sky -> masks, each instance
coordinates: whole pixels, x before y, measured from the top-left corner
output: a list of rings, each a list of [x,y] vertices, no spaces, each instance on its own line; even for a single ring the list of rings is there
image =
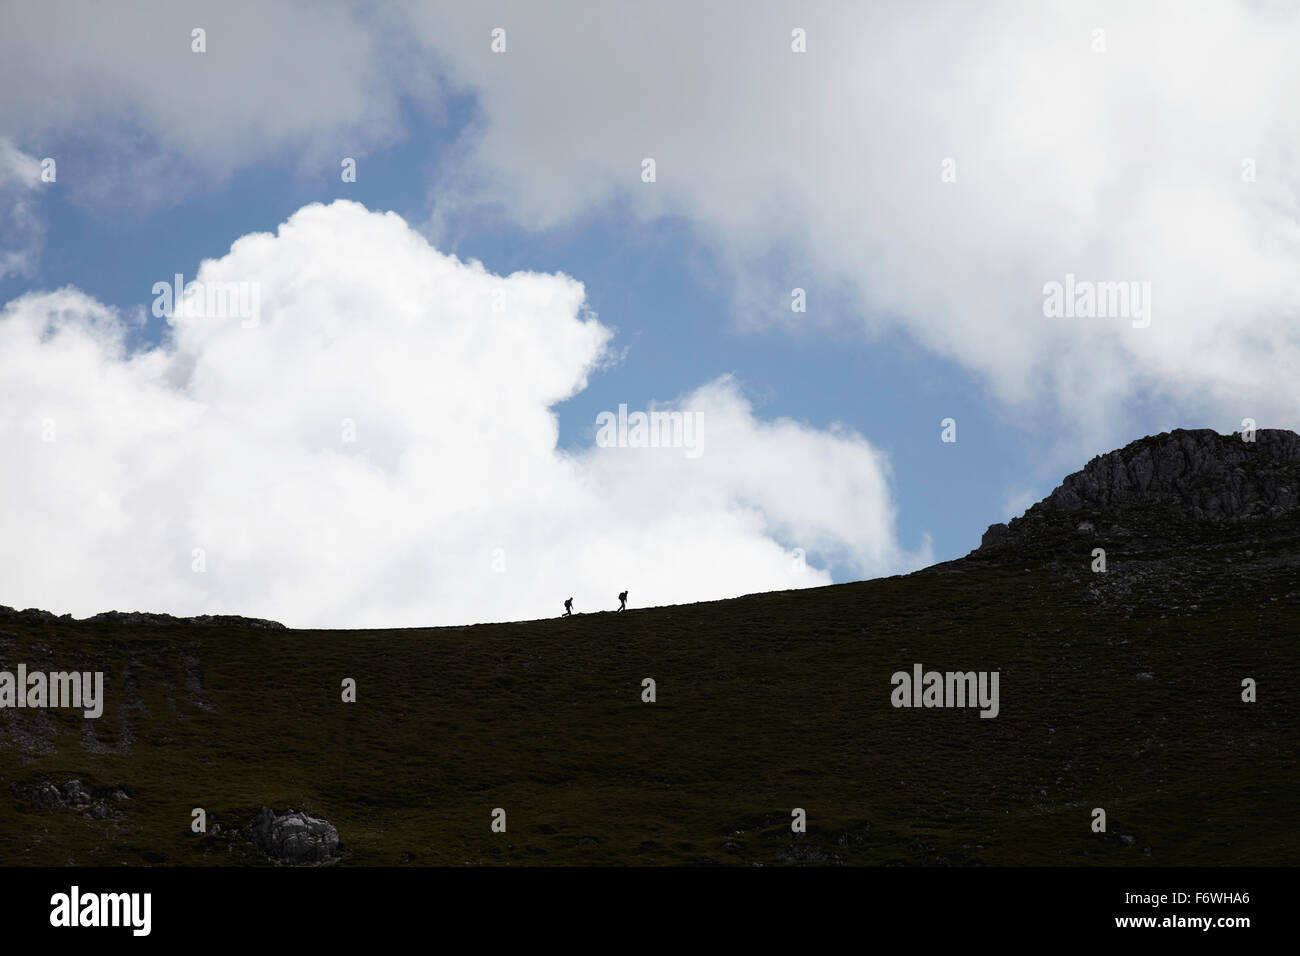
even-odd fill
[[[577,3],[55,3],[0,2],[0,528],[0,603],[84,616],[108,609],[241,614],[324,628],[455,624],[552,616],[571,595],[578,611],[661,605],[899,574],[968,553],[989,524],[1016,516],[1096,455],[1169,428],[1295,427],[1300,385],[1300,72],[1298,3]],[[641,447],[635,416],[659,412],[666,424],[659,447]],[[179,273],[200,304],[187,310],[160,298]]]

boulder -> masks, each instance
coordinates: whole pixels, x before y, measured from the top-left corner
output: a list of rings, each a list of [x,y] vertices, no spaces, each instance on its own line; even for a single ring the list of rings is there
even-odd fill
[[[331,863],[339,844],[339,836],[335,827],[325,820],[313,817],[299,810],[289,810],[281,814],[264,807],[250,828],[250,836],[253,843],[274,860],[291,865]]]

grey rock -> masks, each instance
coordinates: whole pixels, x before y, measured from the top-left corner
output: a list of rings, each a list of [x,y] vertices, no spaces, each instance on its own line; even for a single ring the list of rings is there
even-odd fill
[[[1004,523],[996,523],[989,526],[982,536],[980,548],[984,548],[992,546],[1006,537],[1008,530],[1008,525]]]
[[[325,820],[312,817],[301,811],[291,809],[280,815],[265,806],[249,829],[250,840],[272,858],[283,863],[294,865],[327,863],[332,861],[339,844],[339,836],[336,828]]]
[[[1123,448],[1095,458],[1080,471],[1073,474],[1034,508],[1052,511],[1114,511],[1137,505],[1162,505],[1200,520],[1233,520],[1265,515],[1279,515],[1297,508],[1300,500],[1292,491],[1300,465],[1300,435],[1281,429],[1258,430],[1254,442],[1244,441],[1240,434],[1222,435],[1210,429],[1178,430],[1132,442]]]
[[[12,784],[11,789],[20,804],[43,810],[69,810],[80,812],[85,818],[99,820],[118,819],[124,816],[111,805],[111,791],[106,789],[92,790],[77,778],[66,780],[61,786],[48,780],[32,785]]]
[[[182,619],[185,623],[215,626],[234,626],[281,630],[287,629],[281,622],[266,619],[252,618],[237,615],[200,615]]]
[[[176,617],[167,613],[144,612],[124,612],[112,610],[99,613],[81,620],[91,623],[111,623],[141,626],[171,626],[180,624],[229,627],[241,627],[282,630],[287,628],[282,623],[266,619],[252,618],[235,615],[202,615],[187,617]],[[57,616],[48,611],[32,608],[20,611],[8,606],[0,605],[0,620],[9,619],[50,622],[70,622],[74,620],[69,613]]]
[[[1051,494],[1005,525],[991,525],[974,554],[992,558],[1008,552],[1022,556],[1080,554],[1077,534],[1093,535],[1098,546],[1130,558],[1133,554],[1234,535],[1247,549],[1258,550],[1251,539],[1260,534],[1270,534],[1279,522],[1300,523],[1300,434],[1280,429],[1257,430],[1254,441],[1245,441],[1240,434],[1222,435],[1210,429],[1177,430],[1136,440],[1122,448],[1093,458],[1084,468],[1066,477]]]
[[[91,803],[93,797],[85,788],[79,779],[71,779],[64,784],[63,793],[67,805],[79,809],[83,808]]]
[[[164,613],[142,612],[122,612],[114,610],[94,615],[84,620],[93,623],[112,623],[149,626],[169,626],[181,624],[212,626],[228,626],[251,627],[266,629],[285,629],[284,625],[276,621],[232,615],[202,615],[180,618]]]

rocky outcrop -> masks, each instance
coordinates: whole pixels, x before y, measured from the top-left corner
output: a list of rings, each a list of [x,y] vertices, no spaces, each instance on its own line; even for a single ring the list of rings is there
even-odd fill
[[[84,620],[91,623],[118,623],[138,625],[161,626],[182,624],[210,626],[249,627],[268,629],[285,629],[284,625],[276,621],[232,615],[203,615],[179,618],[165,613],[108,611],[97,614]]]
[[[1119,450],[1094,458],[1082,470],[1067,477],[1060,486],[1034,508],[1044,510],[1117,512],[1135,506],[1168,508],[1195,520],[1230,520],[1281,515],[1300,507],[1300,436],[1285,430],[1257,430],[1254,442],[1245,441],[1240,433],[1226,436],[1207,429],[1174,431],[1136,441]]]
[[[995,523],[988,528],[981,538],[981,548],[995,544],[1007,534],[1008,530],[1007,524],[1003,523]]]
[[[118,807],[131,799],[122,789],[113,787],[89,788],[78,778],[67,780],[61,787],[49,779],[33,785],[11,784],[11,790],[20,806],[38,810],[71,810],[91,819],[99,820],[114,819],[121,816]]]
[[[245,617],[237,615],[203,615],[188,617],[177,617],[164,613],[142,612],[122,612],[114,610],[97,614],[81,620],[90,623],[112,623],[151,626],[192,625],[263,628],[268,629],[286,629],[284,624],[271,620]],[[70,614],[58,616],[45,610],[30,608],[19,611],[11,607],[0,605],[0,619],[69,623],[74,620]]]
[[[291,865],[318,864],[332,862],[339,845],[339,836],[336,828],[327,821],[310,816],[301,811],[291,810],[279,814],[264,806],[256,819],[246,832],[247,838],[275,861]]]
[[[45,610],[34,608],[29,608],[22,610],[17,610],[11,607],[0,605],[0,619],[19,620],[19,621],[68,622],[73,620],[70,614],[59,616]]]
[[[1245,441],[1241,433],[1222,435],[1212,430],[1178,430],[1137,440],[1122,448],[1092,459],[1083,469],[1068,476],[1050,495],[1007,524],[990,525],[976,553],[983,555],[1078,536],[1106,535],[1111,538],[1172,539],[1180,535],[1186,541],[1226,525],[1247,527],[1264,519],[1300,519],[1300,435],[1286,430],[1267,429],[1255,431],[1254,441]]]

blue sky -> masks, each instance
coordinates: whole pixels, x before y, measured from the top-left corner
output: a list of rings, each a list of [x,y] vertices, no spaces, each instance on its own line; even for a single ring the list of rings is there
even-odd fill
[[[584,391],[558,406],[563,446],[592,443],[596,414],[624,402],[640,408],[651,400],[670,400],[701,382],[727,372],[737,375],[765,418],[790,417],[824,427],[837,420],[862,433],[892,456],[902,542],[914,549],[930,536],[937,561],[957,557],[974,548],[987,524],[1002,519],[1008,477],[1026,472],[1025,436],[1003,431],[978,382],[958,366],[934,357],[897,334],[875,342],[849,329],[827,337],[784,330],[745,333],[729,321],[730,302],[709,269],[710,251],[694,240],[690,224],[673,218],[649,226],[622,218],[615,209],[568,226],[527,233],[498,222],[467,223],[452,252],[502,274],[523,270],[566,273],[584,282],[590,308],[619,333],[616,346],[631,346],[625,361],[596,375]],[[345,197],[418,223],[427,218],[429,184],[439,177],[441,155],[467,124],[475,104],[465,97],[440,125],[416,126],[403,142],[361,159],[359,180],[345,184],[331,166],[305,174],[294,157],[239,171],[227,182],[142,209],[103,212],[53,191],[44,204],[49,230],[36,274],[0,280],[0,299],[7,301],[25,292],[71,285],[125,311],[151,305],[153,284],[179,272],[191,280],[201,259],[222,256],[234,239],[249,232],[272,231],[302,205]],[[47,151],[74,157],[60,165],[62,176],[76,177],[79,163],[96,164],[94,144],[55,142]],[[147,326],[132,337],[136,344],[157,344],[166,334],[166,321],[148,315]],[[940,442],[941,421],[950,415],[960,419],[957,443]],[[851,304],[815,300],[809,309],[837,309],[851,317]],[[788,300],[777,300],[772,310],[789,310]],[[799,275],[789,272],[790,288],[799,286]],[[1053,483],[1038,484],[1045,496]]]
[[[1021,512],[1094,455],[1170,427],[1293,427],[1300,340],[1294,118],[1278,99],[1247,95],[1284,69],[1297,16],[1231,4],[1171,26],[1155,9],[1002,4],[981,12],[949,4],[939,23],[871,4],[757,4],[742,22],[718,8],[601,9],[574,20],[508,1],[480,6],[324,4],[315,17],[278,3],[252,31],[236,5],[128,5],[117,16],[69,3],[85,30],[61,31],[57,10],[14,8],[0,53],[0,222],[13,265],[0,267],[0,303],[8,303],[9,391],[0,396],[0,425],[23,437],[56,419],[65,429],[58,454],[19,442],[4,487],[21,522],[23,495],[42,494],[50,516],[88,507],[84,564],[41,573],[8,556],[27,593],[7,602],[93,610],[132,599],[153,608],[383,623],[490,619],[544,613],[556,590],[619,591],[635,575],[654,604],[895,573],[971,551],[987,525]],[[205,259],[216,274],[262,283],[271,296],[267,336],[226,339],[148,315],[154,282],[195,275]],[[658,404],[708,411],[724,440],[699,468],[594,447],[599,413]],[[1151,322],[1125,314],[1053,319],[1044,307],[1045,285],[1066,277],[1150,289]],[[365,576],[359,553],[372,548],[396,564],[382,578],[391,604],[349,616],[337,581],[313,599],[300,592],[323,574]],[[305,504],[301,515],[184,490],[187,473],[262,474],[264,492]],[[479,261],[529,307],[499,326],[474,307],[486,280],[437,254]],[[161,508],[166,533],[137,549],[129,535],[145,499]],[[357,448],[322,447],[320,436],[353,409],[365,426]],[[510,553],[510,598],[475,558],[439,556]],[[446,363],[434,386],[402,363],[417,348]],[[186,570],[205,536],[228,576]],[[118,581],[81,585],[126,551],[136,566]],[[331,502],[349,515],[331,529],[310,516],[306,502]],[[1220,66],[1206,73],[1186,51],[1216,42]],[[785,556],[799,547],[815,573],[790,580]],[[280,231],[269,245],[233,253],[239,237]],[[151,424],[188,420],[161,448]],[[209,50],[191,49],[190,22],[206,24]],[[335,200],[403,217],[395,228]],[[43,158],[57,158],[57,183],[36,181]],[[286,551],[284,541],[320,536],[311,553]],[[119,465],[130,459],[157,484],[147,488]],[[358,159],[357,182],[339,179],[343,156]],[[808,313],[789,311],[793,288],[806,289]],[[510,49],[494,53],[488,36],[506,27]],[[545,408],[559,416],[555,445],[545,437]],[[656,157],[658,181],[640,180],[644,156]],[[339,489],[372,482],[360,505]],[[807,29],[807,50],[791,48],[791,27]],[[941,442],[942,420],[952,417],[958,441]],[[584,301],[573,300],[563,275],[583,283]]]

